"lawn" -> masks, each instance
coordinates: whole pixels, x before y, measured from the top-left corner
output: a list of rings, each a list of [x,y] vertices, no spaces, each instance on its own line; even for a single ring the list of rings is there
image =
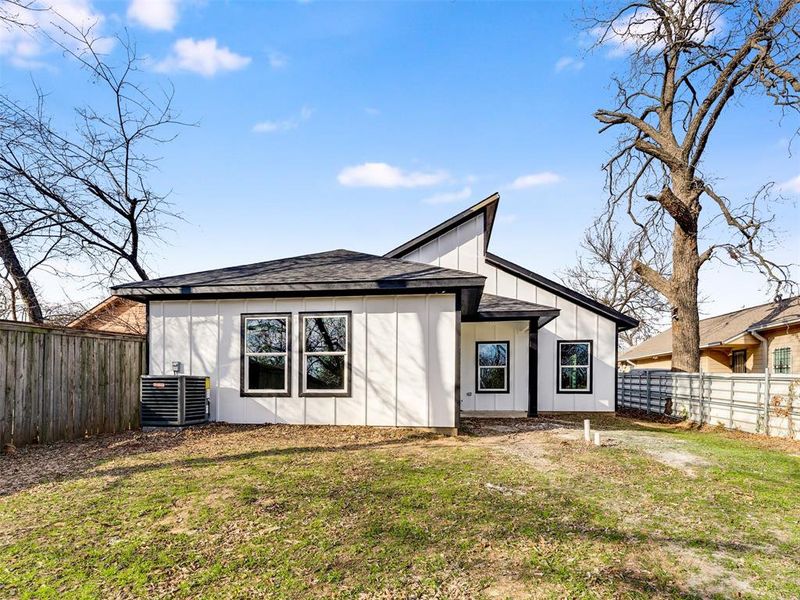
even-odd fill
[[[739,434],[616,417],[602,419],[603,447],[585,446],[576,422],[546,420],[470,423],[470,435],[448,438],[406,430],[276,426],[252,427],[212,426],[180,432],[132,433],[92,440],[19,450],[15,456],[0,456],[0,596],[29,598],[82,597],[468,598],[723,597],[800,597],[800,445]]]

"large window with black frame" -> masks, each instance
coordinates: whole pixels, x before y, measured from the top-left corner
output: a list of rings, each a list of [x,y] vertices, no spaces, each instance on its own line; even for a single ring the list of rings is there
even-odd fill
[[[509,389],[509,341],[478,341],[476,345],[476,393],[508,393]]]
[[[301,393],[305,395],[348,395],[350,390],[350,329],[351,317],[350,313],[301,313],[301,367],[300,371]]]
[[[249,395],[288,395],[290,383],[290,330],[291,316],[287,314],[251,314],[242,316],[242,392]]]
[[[561,341],[560,339],[557,343],[557,393],[592,393],[592,340]]]

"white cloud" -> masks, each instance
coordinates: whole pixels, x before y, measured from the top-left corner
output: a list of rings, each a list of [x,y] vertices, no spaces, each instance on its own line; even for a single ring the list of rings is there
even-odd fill
[[[218,46],[216,38],[197,40],[190,38],[181,38],[174,43],[171,54],[163,60],[156,64],[156,70],[162,72],[187,71],[210,77],[222,71],[231,71],[243,69],[251,62],[251,58],[237,54],[226,47]]]
[[[423,202],[429,204],[443,204],[456,202],[470,198],[472,194],[472,189],[468,186],[461,190],[436,194],[427,198],[423,199]]]
[[[22,25],[0,27],[0,56],[5,58],[13,66],[24,69],[34,69],[47,67],[48,63],[43,58],[49,51],[60,48],[53,41],[62,44],[77,52],[84,50],[76,41],[63,33],[62,28],[69,30],[73,26],[84,32],[91,30],[97,51],[103,53],[110,51],[114,44],[113,38],[104,37],[102,33],[106,18],[94,8],[90,0],[51,0],[34,2],[28,9],[11,5],[0,7],[0,12]]]
[[[377,163],[373,162],[345,168],[338,174],[337,178],[340,184],[349,187],[407,188],[423,187],[436,185],[449,180],[449,173],[441,170],[425,172],[419,171],[408,172],[385,163]]]
[[[570,71],[578,71],[582,70],[585,65],[585,63],[572,57],[566,56],[559,58],[555,65],[555,72],[558,73],[569,70]]]
[[[171,31],[178,20],[178,8],[179,0],[131,0],[127,12],[128,19],[145,27],[156,30],[160,30]]]
[[[270,51],[268,54],[268,59],[270,66],[274,69],[281,69],[286,67],[288,63],[288,57],[284,54],[277,51]]]
[[[524,175],[517,178],[506,187],[512,190],[518,190],[525,189],[558,183],[564,179],[561,176],[553,172],[547,171]]]
[[[296,128],[303,122],[308,120],[314,112],[309,106],[304,106],[296,116],[281,120],[269,120],[256,123],[251,130],[256,133],[276,133],[291,130]]]
[[[781,192],[800,195],[800,175],[799,175],[783,183],[779,186]]]

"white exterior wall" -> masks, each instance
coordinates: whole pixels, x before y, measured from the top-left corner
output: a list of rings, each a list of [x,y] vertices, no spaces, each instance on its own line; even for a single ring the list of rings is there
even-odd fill
[[[484,292],[491,294],[523,300],[558,308],[562,313],[539,331],[538,350],[539,357],[538,388],[538,406],[540,411],[614,411],[616,326],[615,322],[486,263],[484,257],[483,213],[402,257],[409,260],[478,273],[487,276]],[[592,394],[562,394],[556,392],[556,340],[592,340],[593,357],[592,368]],[[475,410],[468,407],[484,400],[465,396],[470,384],[474,388],[474,373],[462,368],[462,410]],[[462,354],[462,366],[474,359],[470,353]],[[527,362],[518,365],[514,358],[514,370],[527,369]],[[514,393],[513,403],[516,408],[518,395]]]
[[[211,376],[211,416],[213,420],[235,423],[274,423],[453,427],[455,419],[456,312],[454,294],[314,298],[289,298],[233,300],[155,301],[150,303],[149,320],[150,374],[171,374],[171,362],[180,360],[185,374]],[[351,339],[352,393],[349,397],[300,397],[298,380],[300,339],[299,312],[316,311],[352,311]],[[292,312],[291,370],[291,397],[241,397],[240,392],[241,313]]]
[[[505,321],[496,322],[462,323],[461,346],[462,352],[461,369],[462,411],[528,411],[528,367],[529,325],[528,321]],[[510,367],[508,371],[509,393],[476,393],[476,341],[505,341],[509,342]]]

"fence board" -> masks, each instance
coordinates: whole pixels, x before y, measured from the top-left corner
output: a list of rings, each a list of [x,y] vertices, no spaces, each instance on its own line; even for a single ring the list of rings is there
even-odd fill
[[[657,370],[634,370],[626,373],[618,372],[618,402],[620,406],[655,412],[663,414],[669,404],[672,415],[686,418],[698,423],[717,425],[744,431],[800,439],[800,374],[727,374],[681,373]]]
[[[0,438],[0,446],[11,442],[17,446],[38,442],[49,442],[82,437],[86,434],[122,431],[139,426],[138,380],[144,369],[145,338],[140,336],[94,332],[0,321]]]

